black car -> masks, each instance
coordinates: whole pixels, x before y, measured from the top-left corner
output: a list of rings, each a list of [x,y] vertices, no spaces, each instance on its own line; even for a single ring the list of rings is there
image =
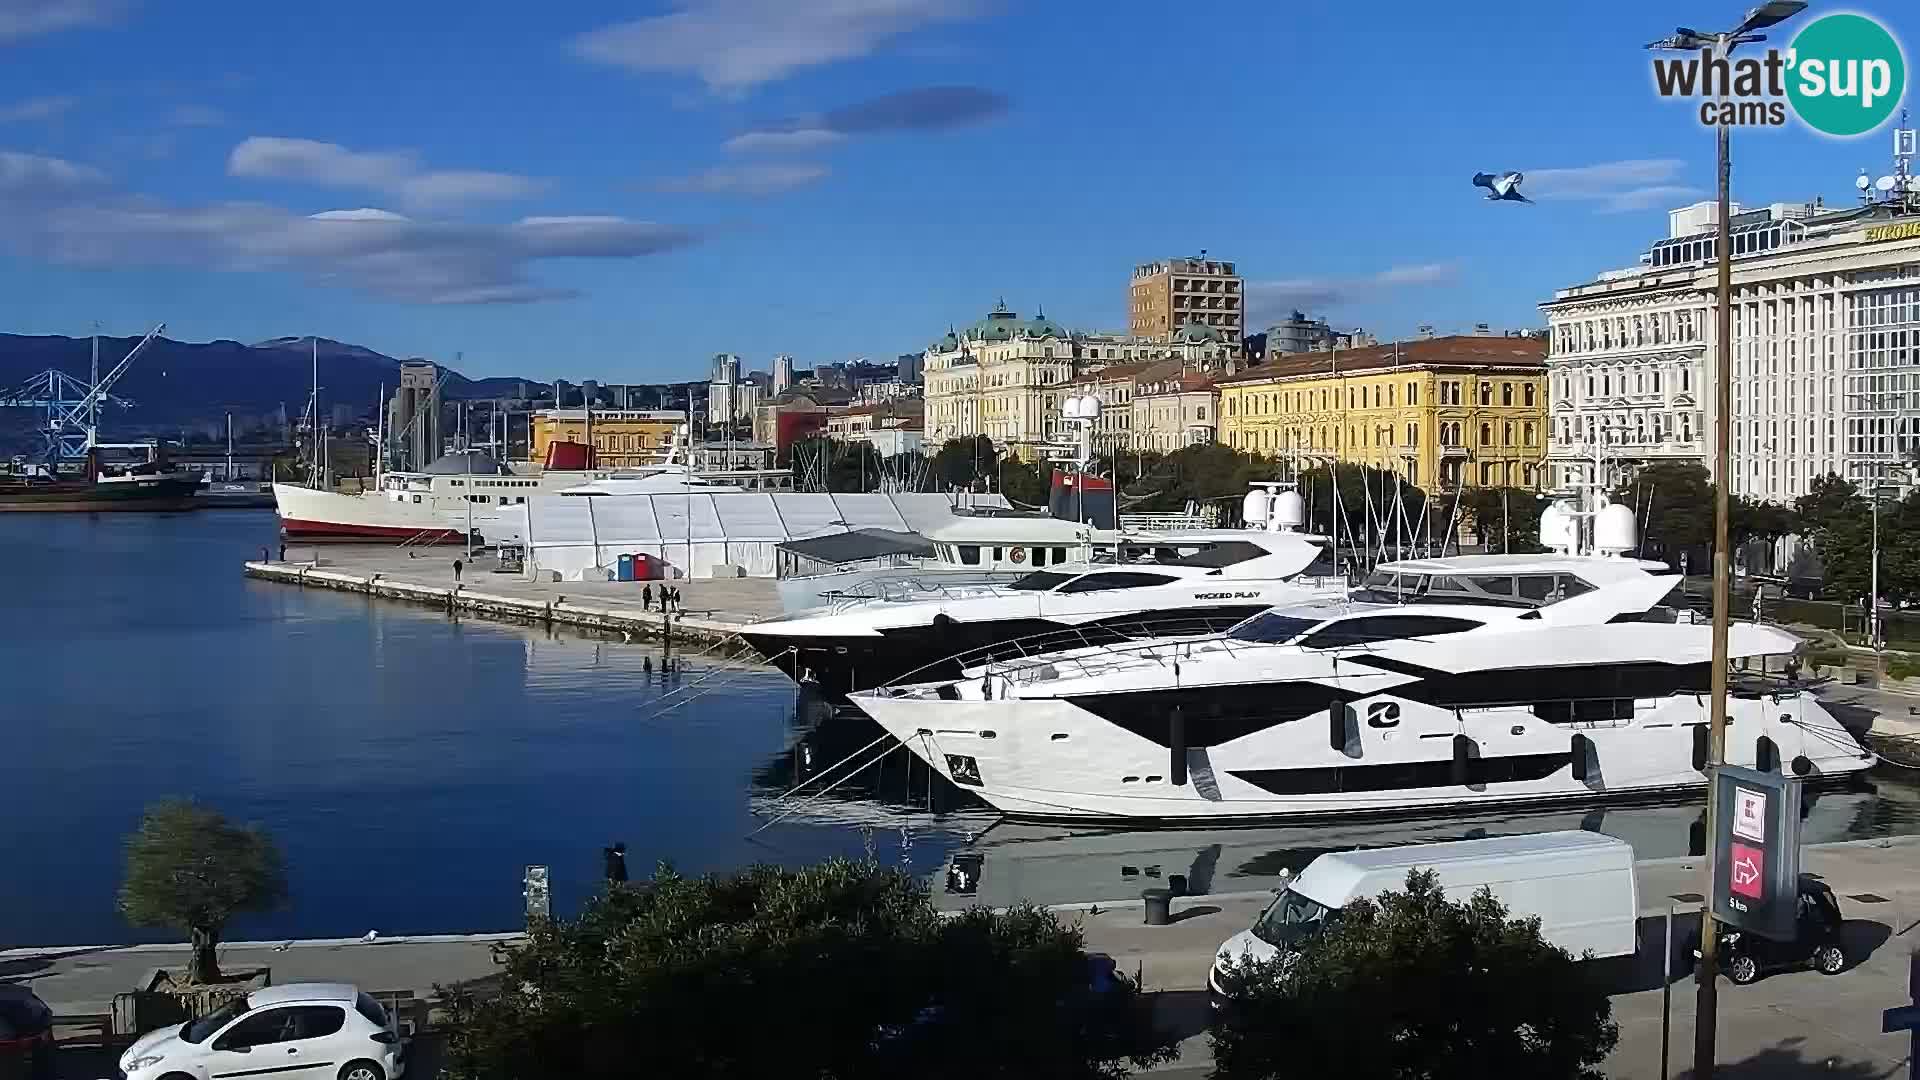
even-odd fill
[[[27,987],[0,983],[0,1078],[36,1080],[53,1077],[54,1068],[53,1014],[48,1006]]]
[[[1845,968],[1848,960],[1842,943],[1842,916],[1831,889],[1823,882],[1805,875],[1800,879],[1795,939],[1785,943],[1722,925],[1719,931],[1719,965],[1731,981],[1740,985],[1751,984],[1769,970],[1806,965],[1826,975],[1837,974]]]

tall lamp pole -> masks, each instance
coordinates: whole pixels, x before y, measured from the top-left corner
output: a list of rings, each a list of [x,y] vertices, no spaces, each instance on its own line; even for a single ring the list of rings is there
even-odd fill
[[[1724,759],[1727,714],[1730,596],[1729,506],[1732,477],[1731,302],[1730,174],[1729,127],[1723,123],[1716,128],[1718,207],[1716,250],[1718,269],[1715,352],[1715,505],[1710,738],[1707,768],[1710,781]],[[1717,996],[1717,925],[1712,916],[1711,898],[1715,893],[1715,866],[1709,858],[1705,894],[1710,900],[1703,913],[1696,999],[1694,1077],[1705,1080],[1713,1075],[1716,1060]],[[1800,0],[1774,0],[1749,10],[1740,24],[1727,32],[1704,33],[1681,26],[1672,37],[1648,44],[1649,50],[1710,51],[1727,60],[1738,45],[1766,40],[1754,32],[1790,19],[1808,5]],[[1713,787],[1709,784],[1705,826],[1711,846],[1717,827]]]

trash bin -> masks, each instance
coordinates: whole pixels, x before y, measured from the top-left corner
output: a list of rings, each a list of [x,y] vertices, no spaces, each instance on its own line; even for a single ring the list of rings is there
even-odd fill
[[[1163,926],[1170,924],[1170,903],[1173,894],[1171,890],[1164,888],[1142,890],[1141,896],[1144,902],[1144,925]]]
[[[635,567],[634,556],[630,554],[619,554],[617,562],[617,580],[621,582],[631,582],[635,580]]]

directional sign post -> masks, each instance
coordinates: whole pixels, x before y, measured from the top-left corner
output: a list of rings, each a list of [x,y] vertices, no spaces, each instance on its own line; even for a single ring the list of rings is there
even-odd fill
[[[1800,860],[1800,784],[1790,776],[1724,765],[1714,771],[1714,794],[1719,835],[1714,838],[1715,882],[1712,911],[1715,920],[1764,937],[1786,941],[1795,937]]]

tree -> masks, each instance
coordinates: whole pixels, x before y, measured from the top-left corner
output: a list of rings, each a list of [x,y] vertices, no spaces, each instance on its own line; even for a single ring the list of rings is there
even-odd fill
[[[1633,508],[1639,521],[1642,545],[1648,557],[1661,558],[1677,566],[1682,553],[1705,552],[1714,539],[1715,495],[1706,467],[1694,462],[1658,462],[1638,468],[1631,482],[1614,491],[1613,500]]]
[[[1136,987],[1121,977],[1110,993],[1090,995],[1081,934],[1041,908],[974,909],[953,918],[936,913],[925,888],[902,871],[840,859],[801,871],[759,865],[730,876],[686,878],[664,870],[645,886],[616,886],[590,900],[579,918],[535,924],[524,945],[506,948],[502,995],[486,1002],[460,992],[453,994],[447,1076],[512,1080],[562,1075],[583,1080],[648,1075],[697,1078],[820,1077],[1112,1077],[1171,1057],[1170,1038],[1153,1031]]]
[[[1355,901],[1279,960],[1239,966],[1225,978],[1233,1001],[1212,1037],[1217,1079],[1244,1080],[1284,1075],[1378,1077],[1436,1080],[1499,1077],[1505,1080],[1568,1080],[1591,1077],[1619,1039],[1605,991],[1569,954],[1541,939],[1538,919],[1510,920],[1501,904],[1485,889],[1463,902],[1448,901],[1432,872],[1412,871],[1404,891]]]
[[[227,923],[239,913],[271,911],[286,900],[287,888],[282,854],[269,835],[258,827],[237,827],[217,812],[186,801],[168,800],[147,807],[139,830],[127,839],[126,872],[117,903],[124,917],[134,925],[183,929],[189,934],[192,950],[187,980],[198,983],[219,980],[217,949]]]
[[[1461,496],[1461,511],[1482,539],[1482,544],[1488,552],[1530,553],[1543,550],[1538,540],[1540,515],[1545,504],[1535,492],[1526,489],[1477,487],[1465,489]]]
[[[948,439],[935,454],[929,474],[929,481],[937,491],[949,491],[959,488],[976,488],[995,475],[999,456],[990,437],[980,434],[972,438]]]

